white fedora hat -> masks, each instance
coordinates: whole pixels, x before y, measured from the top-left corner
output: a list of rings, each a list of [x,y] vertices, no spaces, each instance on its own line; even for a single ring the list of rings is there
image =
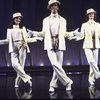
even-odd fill
[[[49,9],[52,4],[57,3],[59,6],[61,4],[60,1],[56,0],[49,0],[47,8]]]
[[[92,13],[96,13],[96,11],[92,8],[88,9],[86,12],[87,14]]]
[[[13,18],[19,17],[23,17],[21,13],[19,12],[13,14]]]

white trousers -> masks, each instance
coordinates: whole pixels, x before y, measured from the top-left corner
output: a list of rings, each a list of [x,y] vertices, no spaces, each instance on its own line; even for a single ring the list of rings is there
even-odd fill
[[[63,51],[59,51],[47,50],[48,57],[53,67],[53,75],[50,83],[50,87],[55,87],[56,89],[57,85],[57,80],[59,79],[61,83],[65,86],[72,80],[66,75],[66,74],[63,68],[62,69],[63,57]]]
[[[12,65],[17,74],[17,78],[19,78],[20,77],[25,83],[29,81],[31,79],[32,79],[30,76],[25,73],[24,68],[26,57],[26,48],[22,47],[21,47],[20,43],[14,43],[14,52],[11,53],[11,59]]]
[[[96,80],[94,79],[98,77],[100,72],[99,73],[98,62],[98,49],[84,49],[87,60],[90,66],[89,77],[88,81],[90,82],[90,83],[95,81]]]
[[[22,47],[23,48],[20,48],[18,52],[19,52],[19,62],[23,69],[24,70],[25,63],[26,57],[26,49]],[[15,84],[19,84],[21,80],[21,77],[19,75],[18,73],[15,81]]]

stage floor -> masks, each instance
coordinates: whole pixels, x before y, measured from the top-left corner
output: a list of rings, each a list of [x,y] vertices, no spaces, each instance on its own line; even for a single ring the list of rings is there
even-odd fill
[[[88,79],[88,73],[68,73],[68,75],[73,81],[74,82],[72,86],[72,91],[68,92],[65,91],[65,87],[58,81],[58,87],[54,94],[49,94],[48,90],[49,88],[49,83],[51,79],[52,75],[52,73],[44,72],[40,73],[42,72],[38,72],[34,73],[30,73],[30,74],[32,77],[32,85],[33,85],[31,89],[28,84],[24,84],[22,80],[19,88],[14,88],[14,85],[16,74],[12,73],[0,73],[0,99],[71,99],[69,98],[74,99],[88,99],[99,98],[100,100],[100,88],[90,87],[89,88]]]

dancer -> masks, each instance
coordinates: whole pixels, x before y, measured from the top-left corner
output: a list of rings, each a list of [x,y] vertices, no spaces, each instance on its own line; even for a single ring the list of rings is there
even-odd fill
[[[54,92],[56,87],[58,87],[57,82],[58,78],[62,84],[66,87],[66,91],[70,91],[71,90],[71,86],[73,83],[73,82],[66,74],[63,68],[62,69],[63,59],[63,51],[67,50],[66,49],[65,42],[65,37],[71,38],[69,37],[72,36],[79,31],[76,30],[71,32],[66,32],[66,20],[58,14],[59,6],[60,6],[60,2],[57,0],[50,0],[48,3],[48,8],[51,12],[50,16],[47,17],[43,19],[43,25],[42,32],[37,32],[29,30],[28,31],[29,34],[33,34],[33,36],[37,36],[37,37],[39,36],[44,38],[44,50],[47,50],[47,54],[50,61],[53,67],[53,74],[50,84],[49,92]]]
[[[81,29],[81,30],[80,34],[77,34],[74,39],[76,38],[77,41],[83,39],[84,39],[83,44],[83,48],[88,62],[90,66],[89,75],[88,82],[89,80],[89,85],[94,86],[95,80],[99,78],[100,77],[100,73],[98,65],[98,53],[100,46],[100,41],[99,43],[100,39],[100,25],[97,21],[96,23],[96,11],[92,8],[91,8],[87,10],[86,13],[87,19],[86,17],[87,21],[86,22],[82,24]]]
[[[21,78],[25,83],[28,82],[30,86],[31,87],[32,87],[32,83],[31,81],[32,77],[26,74],[24,70],[24,66],[26,57],[26,52],[30,52],[27,42],[27,34],[26,29],[22,24],[22,19],[23,17],[20,12],[16,12],[18,13],[14,13],[13,16],[12,21],[10,25],[7,30],[7,38],[9,42],[9,53],[11,53],[11,59],[12,65],[17,74],[17,76],[15,82],[15,87],[19,87],[19,83]]]

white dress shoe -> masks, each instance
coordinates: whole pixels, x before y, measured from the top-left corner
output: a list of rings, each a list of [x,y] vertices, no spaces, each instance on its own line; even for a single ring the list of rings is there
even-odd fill
[[[96,79],[100,78],[100,72],[96,73],[95,77]]]
[[[50,87],[49,90],[49,92],[54,92],[55,91],[54,87]]]
[[[66,87],[66,91],[70,91],[71,90],[71,86],[73,83],[72,79],[67,85]]]
[[[90,86],[94,86],[94,82],[90,82]]]
[[[33,82],[29,81],[28,82],[30,86],[31,87],[32,87],[32,83]]]
[[[20,77],[16,77],[15,82],[15,86],[13,87],[19,87],[19,82],[20,84],[21,78]]]
[[[15,85],[14,87],[17,88],[20,86],[16,84]]]

